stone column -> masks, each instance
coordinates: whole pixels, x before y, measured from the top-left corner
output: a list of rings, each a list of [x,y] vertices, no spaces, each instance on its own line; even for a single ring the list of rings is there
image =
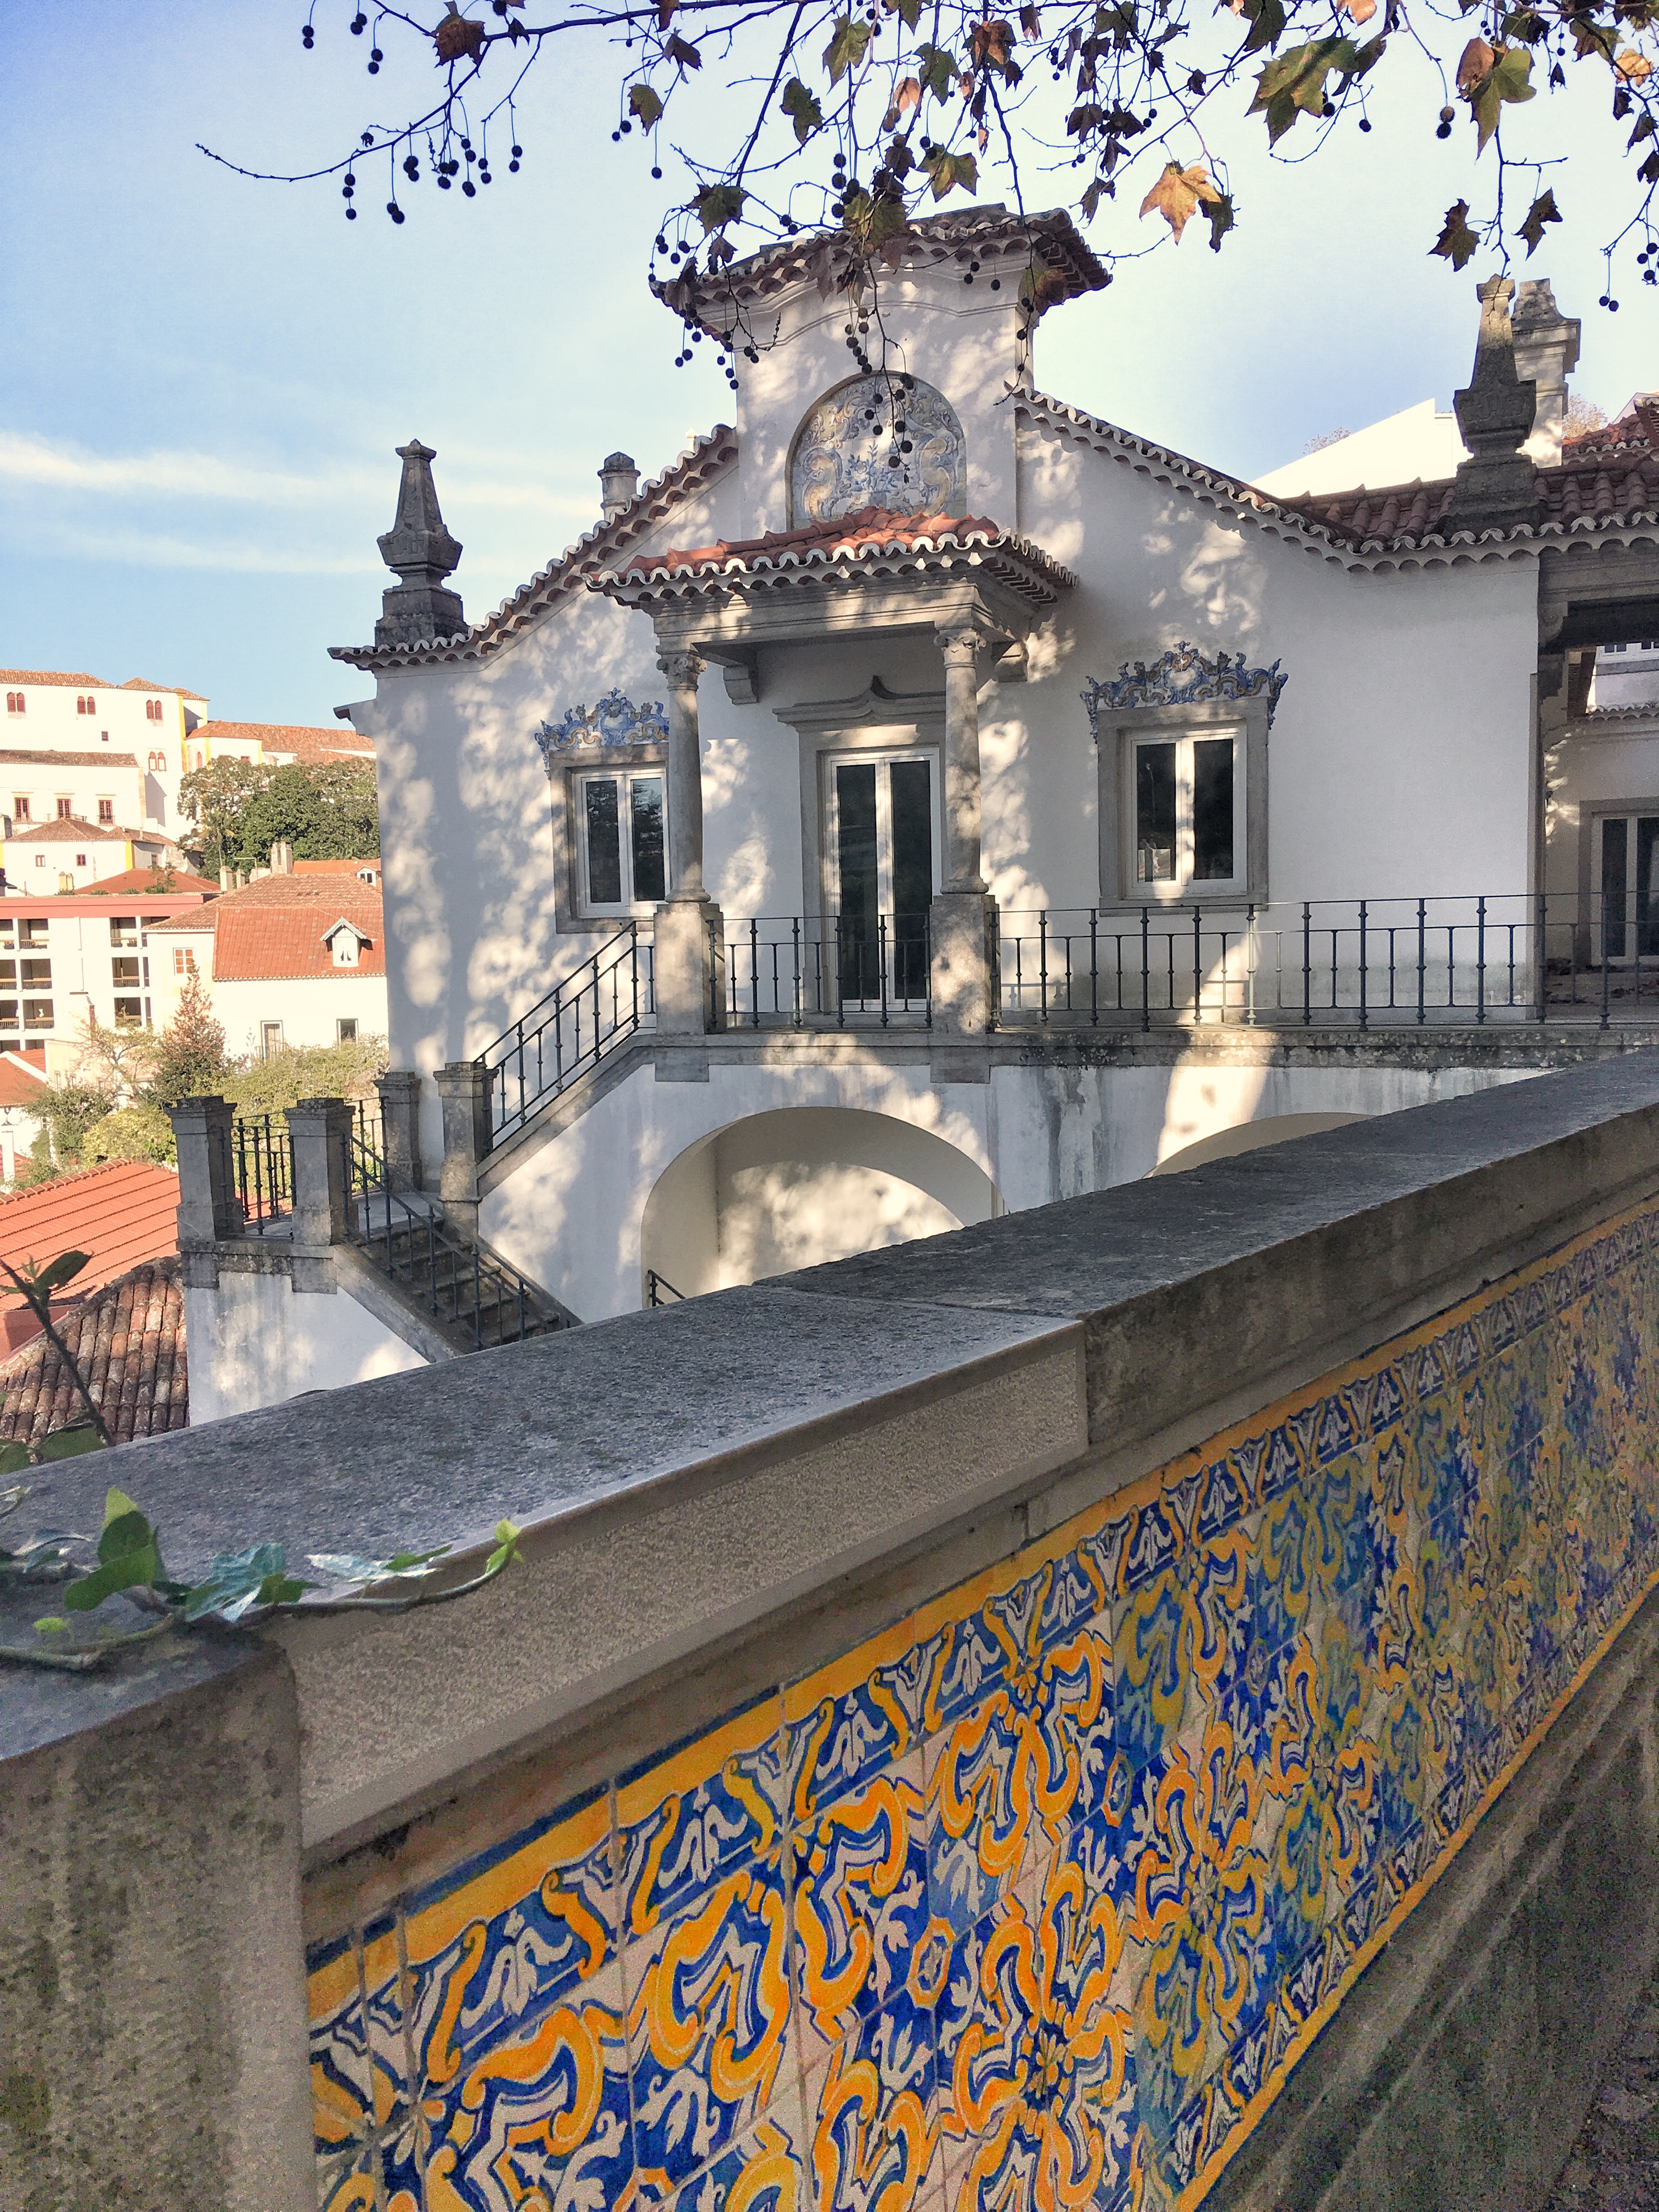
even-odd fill
[[[657,1034],[663,1038],[696,1036],[725,1025],[723,917],[704,890],[702,799],[697,686],[706,663],[695,647],[665,650],[658,662],[670,685],[667,776],[669,896],[654,911],[653,957]]]
[[[931,981],[934,1030],[966,1035],[981,1034],[993,1025],[990,934],[991,902],[981,869],[981,779],[977,692],[977,654],[982,641],[975,627],[965,623],[943,628],[937,633],[945,671],[945,718],[944,769],[945,890],[934,897],[931,910]]]
[[[233,1107],[217,1095],[188,1098],[167,1109],[173,1128],[179,1178],[180,1201],[177,1212],[177,1231],[185,1282],[196,1287],[216,1288],[218,1270],[211,1255],[218,1239],[240,1235],[246,1224],[243,1209],[234,1193],[231,1157]]]
[[[351,1140],[352,1108],[344,1098],[322,1097],[303,1100],[285,1112],[293,1158],[292,1244],[294,1290],[331,1292],[337,1288],[328,1249],[346,1239],[349,1201],[348,1151]]]
[[[445,1215],[467,1236],[477,1236],[479,1209],[478,1172],[493,1147],[490,1108],[491,1076],[473,1060],[446,1064],[434,1073],[434,1080],[442,1102],[444,1152],[440,1174],[439,1194]]]
[[[416,1071],[390,1070],[375,1079],[381,1109],[385,1172],[386,1186],[395,1192],[422,1188],[423,1166],[420,1147],[419,1117],[420,1075]]]

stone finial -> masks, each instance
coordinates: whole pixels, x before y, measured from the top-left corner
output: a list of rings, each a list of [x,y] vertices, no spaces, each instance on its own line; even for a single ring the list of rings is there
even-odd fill
[[[605,459],[598,473],[601,483],[603,519],[607,523],[614,520],[637,496],[639,480],[638,468],[631,456],[617,450]]]
[[[411,644],[428,638],[452,636],[467,628],[459,594],[444,587],[444,579],[458,566],[463,549],[444,526],[429,466],[435,453],[416,439],[396,451],[404,465],[393,528],[377,540],[383,560],[399,575],[399,583],[383,593],[383,616],[375,626],[376,645]]]
[[[1540,505],[1533,463],[1522,448],[1533,430],[1537,394],[1534,380],[1517,375],[1515,336],[1508,306],[1515,287],[1510,279],[1498,275],[1476,288],[1482,313],[1471,386],[1455,393],[1454,404],[1462,435],[1471,456],[1459,466],[1449,505],[1439,527],[1444,530],[1507,528],[1537,520]]]
[[[1560,464],[1568,394],[1567,380],[1578,363],[1582,324],[1563,315],[1555,303],[1550,281],[1522,280],[1518,288],[1512,319],[1515,361],[1519,378],[1534,380],[1537,392],[1533,428],[1524,449],[1540,467]]]

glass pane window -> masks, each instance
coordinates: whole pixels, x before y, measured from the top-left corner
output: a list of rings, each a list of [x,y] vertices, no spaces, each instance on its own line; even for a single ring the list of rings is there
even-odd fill
[[[1603,959],[1613,962],[1659,957],[1659,815],[1602,816],[1596,850],[1599,919]]]
[[[844,1001],[876,1002],[885,994],[889,1001],[925,1000],[928,988],[928,912],[936,888],[933,767],[927,755],[836,761],[829,793],[832,817],[829,845],[834,865],[833,904],[838,918],[841,992]]]
[[[1163,890],[1178,896],[1199,886],[1237,890],[1243,878],[1242,738],[1231,734],[1211,737],[1150,738],[1134,742],[1132,752],[1134,884],[1155,896]]]
[[[580,845],[585,906],[591,910],[624,913],[658,903],[667,896],[664,777],[659,769],[631,774],[592,775],[580,778],[576,813]]]

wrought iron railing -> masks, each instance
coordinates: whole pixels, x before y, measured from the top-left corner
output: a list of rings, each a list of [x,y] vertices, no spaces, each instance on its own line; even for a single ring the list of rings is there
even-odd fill
[[[724,961],[726,1018],[732,1025],[878,1024],[932,1023],[930,919],[925,911],[912,915],[856,916],[842,914],[755,918],[727,926]]]
[[[242,1233],[262,1237],[277,1223],[286,1224],[292,1212],[294,1185],[292,1146],[284,1117],[279,1113],[233,1119],[223,1130],[226,1178],[242,1213]]]
[[[347,1231],[351,1239],[380,1272],[406,1290],[442,1322],[471,1336],[475,1349],[491,1348],[541,1334],[562,1324],[526,1277],[499,1255],[455,1233],[432,1207],[389,1188],[378,1125],[355,1121],[344,1143]]]
[[[589,1070],[654,1014],[653,949],[640,944],[636,926],[632,922],[502,1033],[476,1060],[489,1081],[492,1139],[497,1142],[527,1122],[538,1109]]]
[[[647,1307],[654,1308],[672,1303],[685,1301],[686,1294],[677,1288],[655,1269],[647,1269]]]
[[[1183,904],[1001,913],[995,924],[996,1011],[1002,1024],[1155,1027],[1219,1023],[1372,1027],[1560,1019],[1659,1020],[1659,894],[1650,918],[1645,897],[1599,894],[1588,899],[1519,896],[1310,901],[1290,906]]]

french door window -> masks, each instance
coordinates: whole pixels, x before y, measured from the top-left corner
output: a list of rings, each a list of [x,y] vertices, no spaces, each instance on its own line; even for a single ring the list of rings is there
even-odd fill
[[[928,912],[936,886],[933,773],[931,758],[924,754],[837,760],[832,775],[830,837],[839,917],[840,984],[842,1000],[872,1004],[885,995],[889,1000],[925,1000],[928,988]]]
[[[1659,956],[1659,815],[1603,816],[1600,820],[1599,860],[1600,921],[1604,958],[1614,962]]]
[[[1137,738],[1131,749],[1135,890],[1142,897],[1178,896],[1239,889],[1244,875],[1241,739],[1231,734],[1208,736]]]
[[[629,774],[589,774],[577,779],[577,823],[585,906],[590,913],[626,915],[661,902],[666,896],[664,779],[660,769]]]

